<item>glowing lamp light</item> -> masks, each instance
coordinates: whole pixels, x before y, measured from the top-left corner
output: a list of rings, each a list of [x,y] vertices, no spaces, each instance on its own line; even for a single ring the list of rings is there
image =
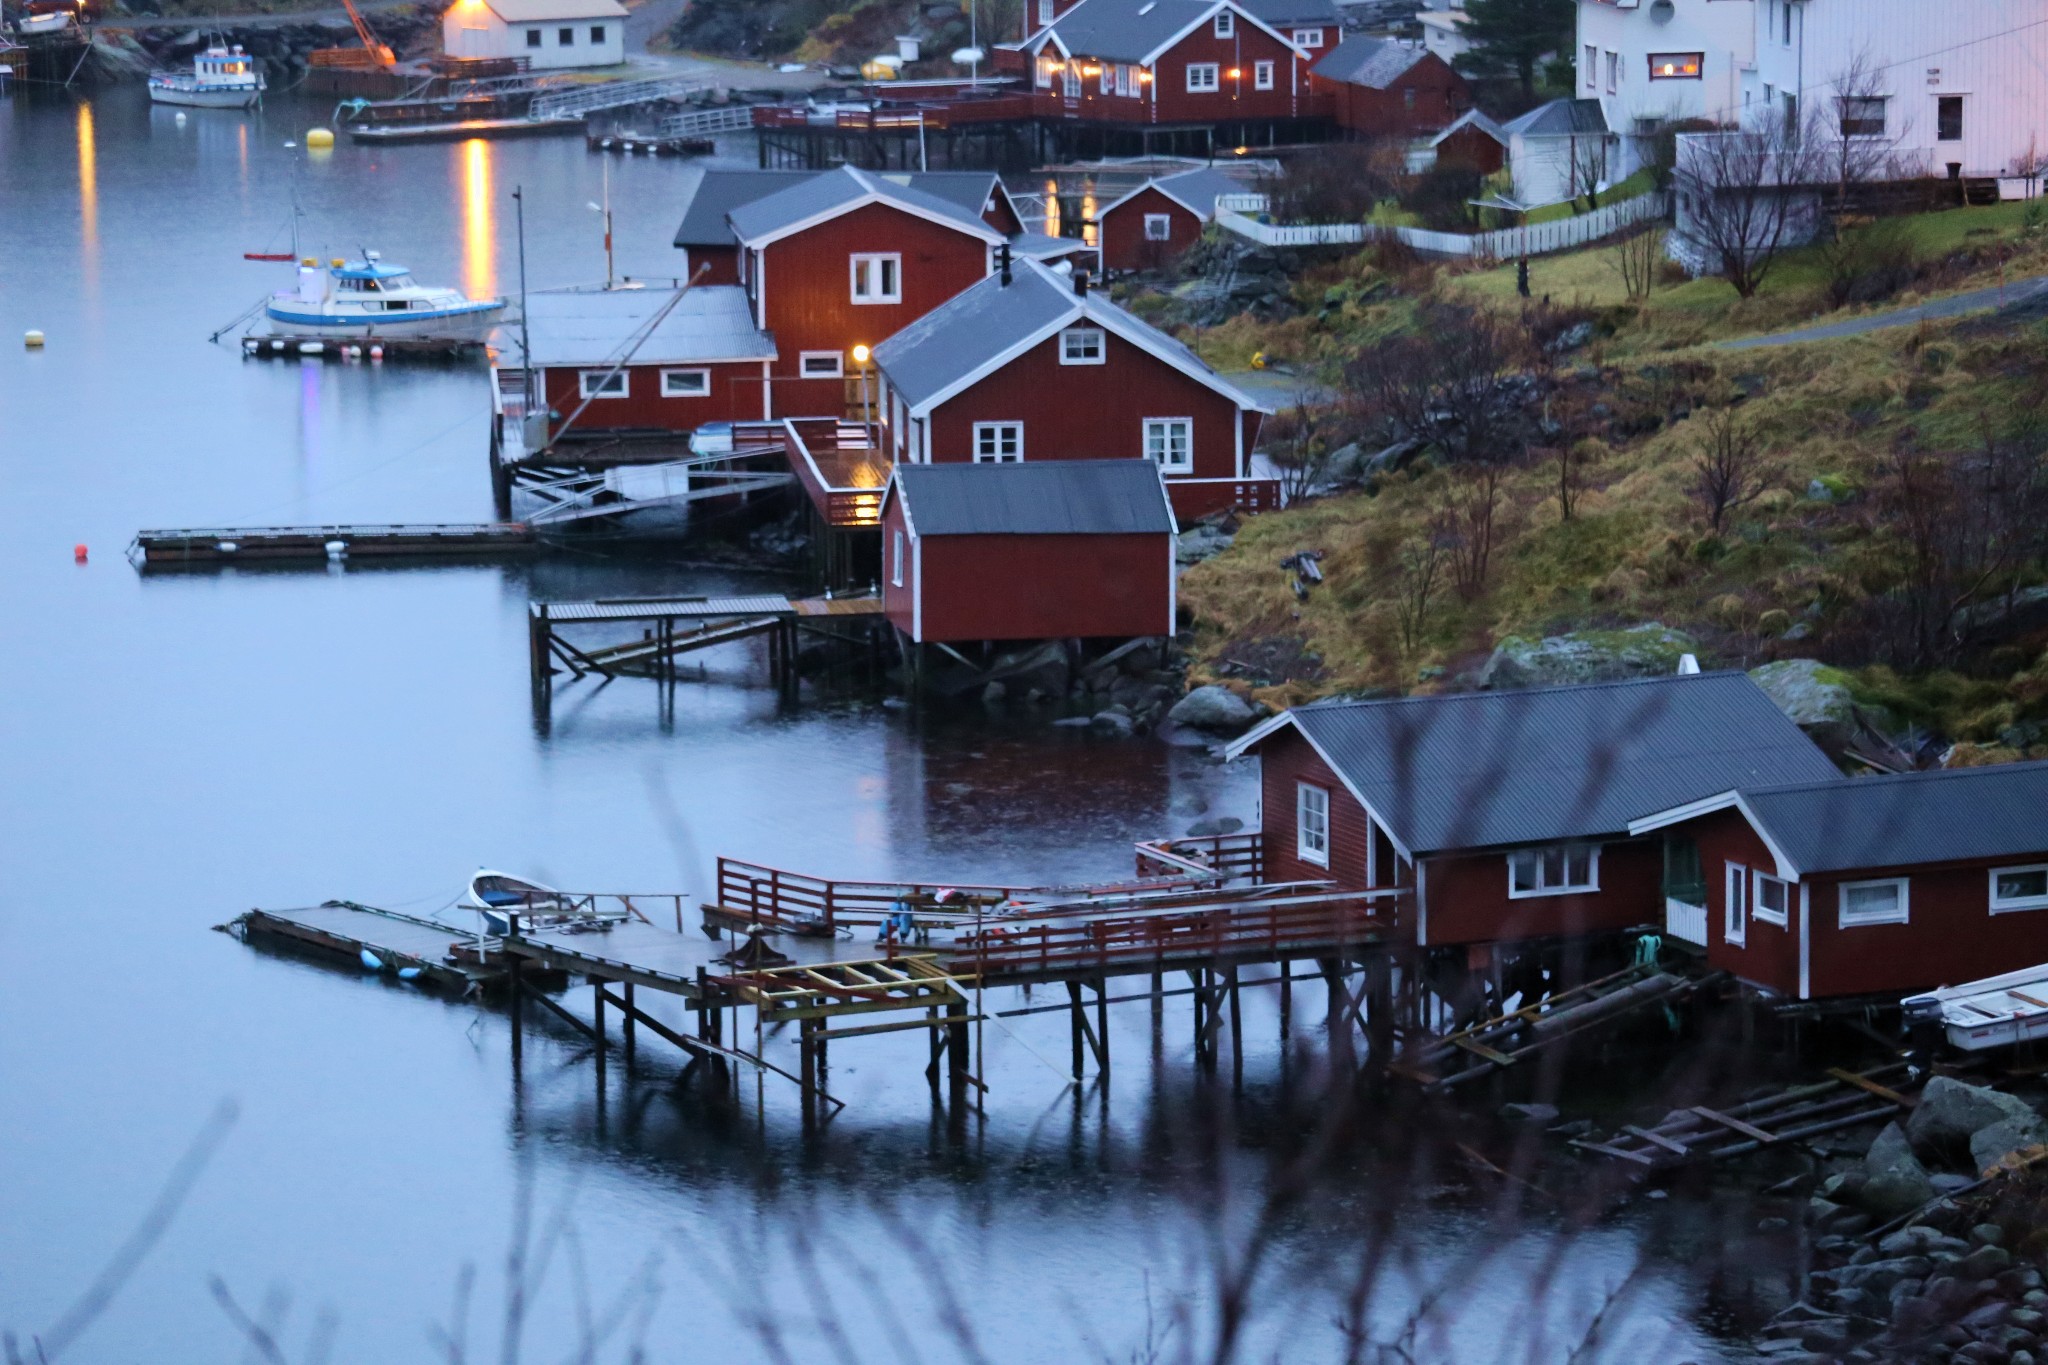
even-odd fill
[[[852,357],[856,364],[861,365],[867,364],[871,355],[871,348],[865,344],[857,344],[852,349]]]
[[[1141,70],[1138,74],[1138,78],[1141,83],[1150,83],[1152,79],[1152,73],[1148,70]]]
[[[1234,80],[1241,79],[1241,70],[1238,68],[1231,68],[1228,72],[1229,77]]]

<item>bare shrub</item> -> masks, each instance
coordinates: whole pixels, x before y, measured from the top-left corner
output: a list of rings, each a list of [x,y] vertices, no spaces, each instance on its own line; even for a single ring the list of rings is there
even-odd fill
[[[1379,139],[1360,142],[1323,144],[1288,160],[1280,174],[1261,183],[1276,220],[1303,223],[1356,222],[1366,219],[1380,202],[1396,196],[1407,179],[1404,149],[1397,140]]]
[[[1699,429],[1693,441],[1692,476],[1687,491],[1702,512],[1712,533],[1719,535],[1730,512],[1752,503],[1775,485],[1778,476],[1775,467],[1767,460],[1761,439],[1728,409],[1711,409],[1693,419]]]
[[[1796,130],[1775,124],[1753,131],[1726,131],[1683,140],[1674,179],[1686,209],[1685,228],[1702,246],[1715,271],[1744,299],[1755,297],[1783,250],[1808,232],[1814,215],[1813,192],[1815,158]]]
[[[1413,332],[1392,337],[1363,352],[1344,367],[1341,378],[1343,398],[1362,427],[1376,430],[1390,443],[1411,439],[1437,449],[1449,463],[1517,461],[1528,442],[1527,386],[1515,368],[1527,350],[1523,339],[1487,313],[1438,303],[1423,309]]]
[[[1661,268],[1665,261],[1666,225],[1653,219],[1620,237],[1609,260],[1620,278],[1629,302],[1639,302],[1648,298],[1659,278]]]

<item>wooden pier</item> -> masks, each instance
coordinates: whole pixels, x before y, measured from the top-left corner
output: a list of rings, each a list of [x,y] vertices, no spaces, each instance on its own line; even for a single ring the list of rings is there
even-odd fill
[[[131,562],[144,570],[211,568],[242,562],[273,564],[412,559],[489,558],[535,553],[542,543],[531,527],[516,523],[358,525],[336,524],[294,527],[202,528],[142,530],[127,549]]]
[[[485,352],[485,343],[475,339],[407,336],[381,336],[367,330],[363,336],[340,336],[270,332],[246,335],[240,341],[245,358],[291,359],[317,356],[330,359],[381,361],[387,359],[459,361],[476,359]]]
[[[584,135],[584,120],[580,117],[550,118],[516,117],[476,117],[442,122],[402,123],[398,122],[348,126],[349,137],[359,143],[387,145],[468,140],[472,138],[498,139]]]

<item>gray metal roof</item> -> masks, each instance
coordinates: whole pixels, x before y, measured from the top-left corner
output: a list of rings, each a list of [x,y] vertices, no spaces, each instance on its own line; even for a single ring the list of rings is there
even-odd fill
[[[1297,708],[1287,713],[1411,854],[1622,834],[1630,820],[1749,784],[1844,781],[1827,758],[1755,683],[1738,671],[1584,685],[1364,702],[1327,702]]]
[[[667,289],[540,292],[527,296],[526,327],[532,350],[529,363],[539,366],[612,364],[622,355],[630,339],[675,296]],[[632,364],[647,364],[774,359],[778,353],[773,338],[754,326],[744,291],[737,286],[697,286],[690,289],[633,354]],[[497,329],[500,345],[516,348],[520,331],[515,323]]]
[[[980,218],[990,198],[1002,188],[999,177],[992,171],[882,172],[873,172],[878,179],[922,192],[947,201]]]
[[[1802,875],[2008,857],[2038,859],[2048,855],[2048,762],[2036,762],[1858,778],[1842,781],[1742,789],[1742,800],[1766,835]]]
[[[1469,126],[1479,130],[1505,147],[1509,136],[1502,126],[1478,108],[1468,110],[1431,139],[1431,146],[1438,146],[1460,130]]]
[[[678,248],[732,246],[736,243],[726,216],[735,209],[819,174],[813,171],[703,169],[686,195],[683,213],[673,244]]]
[[[1311,67],[1312,74],[1327,79],[1375,89],[1384,89],[1428,55],[1426,49],[1393,41],[1359,35],[1347,38]]]
[[[1081,306],[1069,280],[1020,257],[1013,264],[1011,285],[1003,286],[998,276],[985,279],[890,337],[874,349],[873,359],[893,389],[914,407],[997,358],[1024,338],[1078,315]]]
[[[1608,131],[1604,113],[1599,100],[1562,98],[1547,102],[1508,122],[1503,128],[1511,135],[1558,136],[1573,134],[1604,133]]]
[[[1214,6],[1214,0],[1084,0],[1061,16],[1050,27],[1072,55],[1128,62],[1142,61],[1184,29],[1200,20]]]
[[[850,167],[845,167],[814,175],[732,209],[727,216],[735,235],[742,240],[754,240],[828,214],[874,195],[887,202],[955,224],[977,236],[988,238],[1001,235],[981,218],[978,208],[969,212],[951,199]]]
[[[1217,170],[1198,168],[1154,180],[1151,184],[1176,200],[1188,205],[1206,221],[1214,216],[1217,198],[1224,195],[1246,193],[1249,187],[1240,180]]]
[[[1342,22],[1334,0],[1236,0],[1240,7],[1269,25],[1276,27],[1290,24],[1301,25],[1334,25]]]
[[[890,496],[902,496],[917,536],[983,535],[1172,534],[1176,529],[1157,467],[1146,459],[1118,460],[1025,461],[1011,464],[898,464]]]

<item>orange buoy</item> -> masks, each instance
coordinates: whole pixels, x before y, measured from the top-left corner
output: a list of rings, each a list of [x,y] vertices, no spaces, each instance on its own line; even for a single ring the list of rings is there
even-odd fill
[[[74,545],[74,561],[82,564],[88,562],[88,548],[86,544],[82,543]]]

